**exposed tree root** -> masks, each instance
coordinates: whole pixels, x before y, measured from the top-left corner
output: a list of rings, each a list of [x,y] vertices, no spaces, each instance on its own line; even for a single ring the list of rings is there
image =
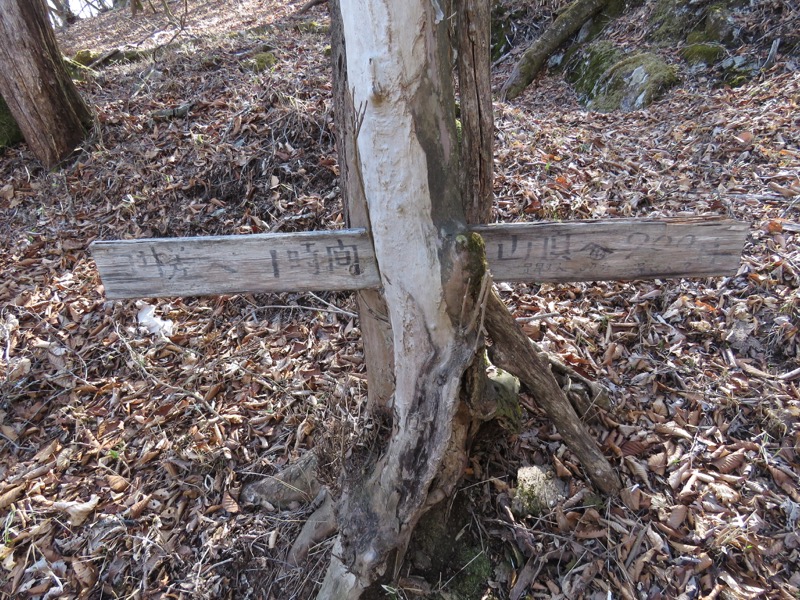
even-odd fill
[[[300,533],[295,540],[290,550],[288,559],[291,565],[298,565],[305,561],[311,549],[316,545],[335,533],[337,529],[335,510],[335,502],[326,489],[320,490],[321,502],[318,507],[307,520]]]

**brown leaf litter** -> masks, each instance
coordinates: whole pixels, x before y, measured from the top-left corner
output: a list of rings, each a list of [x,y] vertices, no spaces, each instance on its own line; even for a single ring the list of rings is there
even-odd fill
[[[64,51],[169,45],[149,60],[107,66],[79,87],[97,112],[97,130],[74,162],[51,174],[41,169],[24,146],[4,150],[0,162],[0,380],[0,590],[9,597],[254,598],[309,598],[321,578],[330,543],[314,548],[304,568],[288,568],[285,555],[311,507],[301,503],[256,510],[239,497],[242,484],[263,473],[271,475],[313,448],[337,420],[357,434],[366,426],[363,354],[352,300],[345,294],[296,294],[106,302],[86,246],[94,239],[292,231],[342,226],[334,146],[324,7],[315,8],[299,22],[289,18],[295,7],[271,1],[203,2],[189,1],[183,29],[150,12],[135,19],[113,11],[59,33]],[[496,431],[478,440],[461,490],[474,516],[466,532],[482,542],[493,569],[484,586],[498,598],[793,598],[800,587],[800,403],[797,191],[800,187],[800,74],[779,60],[772,70],[738,89],[714,88],[697,76],[647,110],[624,114],[586,113],[558,77],[543,77],[514,103],[496,105],[496,219],[502,221],[627,216],[730,215],[753,225],[737,275],[715,279],[502,286],[504,299],[532,338],[582,374],[608,384],[617,402],[590,429],[627,484],[619,501],[594,496],[574,458],[530,398],[522,432],[510,436]],[[538,517],[518,517],[508,508],[520,465],[554,465],[567,490],[566,498]],[[268,47],[279,62],[258,74],[243,62]],[[156,120],[153,113],[189,104],[186,116]],[[498,82],[510,65],[499,65]]]

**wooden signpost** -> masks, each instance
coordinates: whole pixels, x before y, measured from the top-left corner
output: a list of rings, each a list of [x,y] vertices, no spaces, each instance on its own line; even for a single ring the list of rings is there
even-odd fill
[[[96,242],[91,247],[109,299],[316,290],[362,290],[361,294],[372,294],[382,284],[369,234],[363,228],[335,231]],[[721,218],[674,218],[670,219],[618,219],[559,223],[505,224],[476,226],[471,229],[483,236],[490,270],[495,281],[567,282],[723,275],[736,273],[748,225]],[[495,365],[513,372],[512,364],[520,366],[519,377],[529,391],[540,393],[538,401],[599,489],[612,492],[619,484],[611,466],[589,439],[589,434],[550,371],[551,365],[532,350],[521,331],[522,341],[514,336],[514,321],[495,294],[487,295],[486,327],[492,337],[500,330],[510,344],[510,353],[502,354],[495,343]],[[394,367],[390,346],[383,348],[380,340],[388,334],[369,310],[361,320],[369,389],[379,403],[392,393]]]
[[[109,299],[211,295],[239,293],[372,289],[381,284],[369,234],[361,228],[335,231],[110,241],[96,241],[90,246]],[[484,238],[489,266],[495,281],[566,282],[715,276],[733,274],[737,270],[748,225],[730,219],[697,217],[658,219],[613,219],[592,221],[501,224],[472,227]]]

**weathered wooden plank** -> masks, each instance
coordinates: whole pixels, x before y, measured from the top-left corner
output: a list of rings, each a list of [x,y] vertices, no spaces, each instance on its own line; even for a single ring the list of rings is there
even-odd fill
[[[259,234],[189,238],[173,238],[94,242],[90,247],[109,299],[150,297],[215,295],[235,293],[328,290],[352,290],[378,287],[380,281],[370,239],[364,229],[276,234]]]
[[[109,299],[141,297],[208,295],[247,292],[262,292],[366,289],[379,287],[380,281],[369,236],[362,228],[336,231],[93,242],[91,248]],[[562,282],[708,276],[730,274],[736,272],[748,225],[734,220],[709,218],[676,218],[668,219],[615,219],[558,223],[550,222],[484,225],[472,228],[484,237],[489,265],[496,281]]]
[[[695,217],[660,219],[610,219],[594,221],[546,222],[479,226],[472,228],[485,239],[488,263],[496,281],[563,282],[646,279],[676,277],[697,277],[735,273],[739,265],[741,253],[749,226],[745,223],[727,219]]]

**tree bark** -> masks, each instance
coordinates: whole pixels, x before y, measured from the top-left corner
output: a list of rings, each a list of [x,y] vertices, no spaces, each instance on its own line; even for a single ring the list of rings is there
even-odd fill
[[[65,67],[49,20],[44,0],[0,0],[0,91],[32,151],[49,169],[69,155],[83,139],[92,122],[92,114],[75,87]]]
[[[493,109],[491,92],[490,49],[490,40],[491,11],[490,0],[455,0],[456,10],[456,35],[458,54],[459,97],[461,108],[462,136],[461,154],[462,158],[462,194],[468,224],[490,223],[493,203]]]
[[[480,237],[467,233],[460,191],[459,147],[456,135],[446,16],[430,1],[341,0],[341,13],[347,45],[346,66],[353,104],[364,117],[356,123],[357,165],[367,202],[369,219],[393,337],[395,388],[392,406],[392,435],[381,457],[346,475],[338,512],[339,532],[330,566],[318,599],[356,599],[381,575],[399,566],[412,530],[426,509],[450,493],[463,471],[467,421],[461,400],[461,380],[479,345],[481,284],[484,280],[485,257]]]
[[[585,22],[597,14],[608,4],[609,0],[575,0],[572,4],[566,9],[524,53],[515,66],[511,74],[501,89],[500,95],[503,100],[514,99],[530,84],[541,69],[548,57],[564,42],[581,28]]]

